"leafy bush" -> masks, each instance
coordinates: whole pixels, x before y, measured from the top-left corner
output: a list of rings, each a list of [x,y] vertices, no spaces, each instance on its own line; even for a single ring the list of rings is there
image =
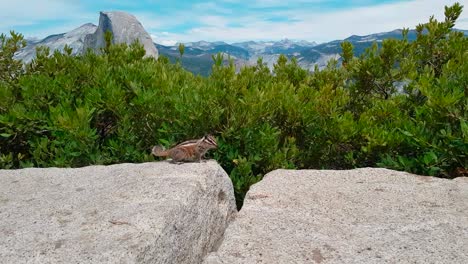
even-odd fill
[[[359,57],[354,57],[352,43],[344,42],[341,62],[332,59],[326,68],[309,73],[299,67],[297,61],[281,56],[272,73],[260,59],[255,66],[243,67],[238,73],[232,61],[227,64],[221,55],[215,56],[211,75],[206,78],[194,75],[182,69],[180,63],[171,64],[167,58],[144,58],[144,48],[137,43],[130,45],[107,45],[99,55],[89,51],[79,56],[72,56],[69,47],[62,53],[40,48],[35,59],[24,67],[13,59],[13,53],[25,45],[21,35],[12,32],[10,38],[2,34],[0,41],[0,168],[47,167],[73,167],[97,164],[153,161],[150,150],[154,144],[171,145],[190,138],[197,138],[206,133],[213,133],[219,141],[219,149],[210,153],[229,174],[233,182],[239,207],[249,186],[260,180],[265,173],[278,168],[301,169],[342,169],[369,166],[380,166],[422,174],[444,177],[456,177],[468,173],[468,40],[463,34],[452,29],[463,8],[458,3],[446,8],[446,21],[439,22],[432,18],[428,23],[417,26],[417,37],[415,41],[387,39],[380,46],[374,45]]]

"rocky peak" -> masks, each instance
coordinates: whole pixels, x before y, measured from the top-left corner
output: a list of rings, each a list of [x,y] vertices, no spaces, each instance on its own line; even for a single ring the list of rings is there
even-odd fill
[[[136,18],[136,17],[128,13],[119,11],[114,11],[110,12],[100,12],[99,26],[93,34],[86,36],[85,43],[85,49],[89,48],[97,50],[105,46],[105,40],[104,38],[105,32],[110,31],[113,35],[113,43],[125,43],[130,44],[137,40],[143,45],[146,51],[146,56],[150,56],[156,58],[158,57],[158,51],[154,45],[150,36],[143,27],[141,23]]]
[[[72,54],[76,55],[83,52],[84,41],[86,36],[95,32],[97,27],[97,26],[91,23],[87,23],[73,30],[66,33],[58,34],[49,36],[41,40],[31,40],[27,41],[27,46],[15,54],[15,59],[19,59],[26,63],[28,63],[36,57],[36,47],[40,46],[44,46],[48,47],[51,51],[58,50],[62,51],[65,46],[66,45],[72,48]]]
[[[41,40],[31,39],[27,39],[27,46],[15,54],[15,59],[21,60],[27,64],[36,57],[36,46],[47,46],[51,51],[58,50],[62,51],[66,44],[73,49],[72,54],[82,54],[88,48],[98,51],[105,44],[104,37],[104,33],[109,30],[113,33],[114,39],[114,43],[125,43],[130,44],[138,39],[144,47],[146,51],[146,56],[150,56],[156,58],[158,57],[158,51],[154,45],[150,36],[145,30],[141,24],[134,16],[124,12],[115,11],[115,12],[100,12],[99,27],[89,22],[81,26],[68,32],[49,36]]]

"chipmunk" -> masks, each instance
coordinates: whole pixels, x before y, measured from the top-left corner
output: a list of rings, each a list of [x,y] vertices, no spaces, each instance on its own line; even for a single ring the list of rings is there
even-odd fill
[[[184,162],[200,162],[208,150],[217,148],[217,143],[215,138],[211,135],[207,135],[200,139],[185,141],[167,150],[166,150],[161,146],[154,146],[152,150],[152,155],[159,157],[170,157],[173,162],[179,163]]]

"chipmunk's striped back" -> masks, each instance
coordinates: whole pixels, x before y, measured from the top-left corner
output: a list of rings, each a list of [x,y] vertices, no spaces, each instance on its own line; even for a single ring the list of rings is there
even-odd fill
[[[158,156],[169,156],[172,160],[176,162],[191,161],[200,161],[204,156],[208,150],[217,148],[217,143],[215,138],[211,135],[207,135],[200,139],[196,140],[190,140],[183,142],[168,150],[164,150],[161,146],[155,146],[152,151],[153,155]]]

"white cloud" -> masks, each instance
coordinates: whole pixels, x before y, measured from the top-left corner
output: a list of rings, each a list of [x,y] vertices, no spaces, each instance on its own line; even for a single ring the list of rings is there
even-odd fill
[[[168,13],[154,13],[147,11],[133,12],[156,42],[163,44],[179,42],[188,42],[201,40],[214,41],[220,40],[230,42],[249,40],[277,40],[281,38],[298,39],[321,42],[345,38],[353,34],[362,35],[391,30],[404,27],[414,28],[417,24],[427,22],[430,16],[434,14],[437,19],[443,19],[444,6],[454,4],[454,0],[415,0],[342,10],[311,10],[300,8],[280,9],[281,11],[260,12],[256,9],[234,10],[229,9],[221,3],[240,3],[240,0],[225,0],[215,2],[207,0],[208,2],[190,5],[176,12]],[[29,32],[19,31],[29,37],[34,36],[41,37],[68,31],[88,22],[97,23],[99,16],[98,11],[87,11],[81,1],[53,0],[17,0],[12,4],[12,0],[0,0],[0,32],[5,32],[16,27],[31,28]],[[251,0],[248,6],[259,7],[277,6],[285,4],[284,0]],[[465,6],[465,10],[457,23],[456,28],[468,29],[468,0],[458,1]],[[58,25],[50,27],[44,27],[37,31],[37,26],[50,20],[63,21]],[[270,21],[270,17],[287,18],[288,21]],[[300,2],[305,0],[292,0],[293,6]],[[320,2],[326,0],[309,0],[307,2]]]
[[[233,14],[233,10],[227,8],[220,5],[216,2],[205,2],[203,3],[198,3],[193,5],[190,9],[194,11],[202,11],[210,13],[219,14]]]
[[[159,42],[158,43],[165,46],[173,46],[177,44],[178,42],[175,40],[163,40]]]
[[[0,11],[2,18],[12,18],[37,19],[47,19],[59,15],[64,16],[65,14],[72,15],[76,15],[73,12],[69,13],[69,11],[76,11],[80,8],[75,2],[71,2],[58,0],[37,0],[33,1],[25,0],[17,0],[13,1],[9,0],[0,0],[0,5],[2,8]]]
[[[427,22],[430,16],[434,15],[436,19],[444,20],[444,5],[452,5],[455,1],[443,0],[415,0],[411,1],[375,6],[358,8],[351,10],[342,11],[326,14],[321,14],[311,18],[304,14],[299,14],[296,18],[302,21],[296,25],[298,27],[298,31],[302,31],[311,35],[317,40],[322,40],[341,39],[353,34],[362,35],[391,30],[404,27],[413,28],[418,24]],[[468,23],[461,22],[455,26],[463,28],[468,28]],[[468,17],[466,9],[462,15],[461,19]]]
[[[444,20],[444,5],[452,5],[455,1],[443,0],[414,0],[409,1],[371,6],[331,12],[313,13],[307,10],[287,10],[274,14],[289,18],[292,22],[276,22],[266,21],[255,14],[233,17],[220,17],[208,14],[201,16],[192,16],[193,21],[196,21],[204,25],[189,30],[183,34],[171,34],[166,38],[161,35],[161,39],[169,39],[184,42],[203,40],[213,41],[220,40],[231,42],[246,40],[268,40],[286,37],[292,39],[302,39],[321,42],[345,38],[353,34],[362,35],[393,30],[405,27],[414,28],[417,24],[427,22],[431,14],[440,20]],[[457,28],[468,29],[468,5],[465,3],[465,10],[456,25]],[[258,0],[257,3],[274,2],[276,0]],[[242,26],[230,27],[230,23],[235,23]]]
[[[151,39],[152,37],[153,42],[155,42],[162,45],[168,46],[172,46],[176,44],[177,42],[176,40],[172,39],[169,37],[171,34],[167,32],[159,32],[160,35],[150,34]],[[159,36],[163,36],[164,37],[159,37]]]
[[[260,8],[264,7],[266,8],[270,7],[285,6],[292,4],[305,4],[316,3],[325,2],[328,0],[291,0],[287,1],[281,0],[253,0],[251,4],[256,7],[260,7]]]
[[[25,0],[0,0],[0,18],[0,32],[7,32],[10,30],[18,31],[30,37],[40,37],[42,38],[51,34],[63,33],[78,27],[87,22],[94,22],[98,19],[98,14],[92,14],[85,11],[78,1],[50,0],[37,0],[33,1]],[[50,27],[41,27],[41,24],[46,23],[52,21],[61,21],[61,23]],[[18,30],[18,28],[26,28],[26,30]],[[36,29],[40,27],[40,32]]]
[[[167,26],[167,24],[163,22],[163,17],[159,16],[155,14],[143,12],[138,12],[140,13],[133,13],[135,16],[141,23],[145,29],[149,31],[153,29],[157,30],[166,26]]]
[[[225,26],[229,23],[229,19],[221,16],[209,15],[207,15],[200,18],[199,18],[198,22],[210,26]]]

